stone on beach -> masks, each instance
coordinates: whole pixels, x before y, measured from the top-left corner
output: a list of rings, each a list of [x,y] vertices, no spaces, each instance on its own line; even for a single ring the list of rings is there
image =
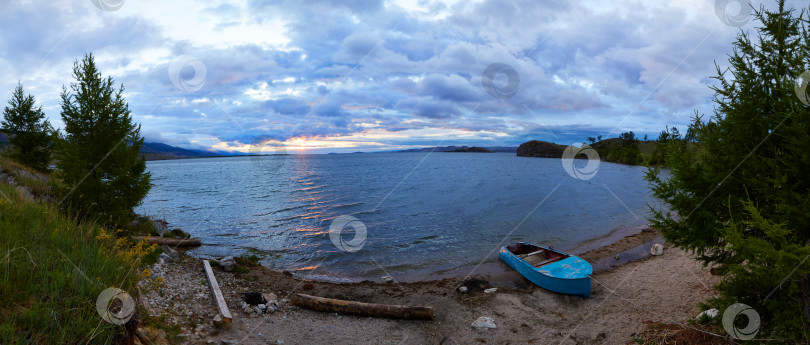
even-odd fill
[[[713,319],[717,317],[719,314],[719,310],[714,308],[712,309],[706,310],[700,313],[700,314],[695,318],[699,320],[705,316]]]
[[[663,246],[660,244],[653,244],[650,250],[651,255],[657,256],[663,254]]]
[[[179,254],[178,252],[167,245],[163,244],[165,245],[161,245],[161,247],[164,252],[165,253],[173,259],[177,259],[179,258]]]
[[[394,278],[390,276],[383,276],[382,279],[382,281],[386,283],[390,283],[394,282]]]
[[[232,256],[228,256],[223,258],[218,261],[219,265],[227,272],[232,272],[236,264],[235,260]]]
[[[170,256],[165,253],[162,253],[158,256],[157,261],[157,262],[161,264],[170,263],[174,261],[174,259]]]
[[[489,317],[483,316],[481,317],[480,317],[471,324],[472,327],[478,330],[494,329],[497,327],[496,326],[493,319]]]
[[[462,286],[458,288],[458,291],[462,293],[464,293],[468,292],[468,288],[466,286]]]
[[[485,294],[489,294],[497,292],[497,288],[487,288],[489,289],[485,289],[484,292]]]

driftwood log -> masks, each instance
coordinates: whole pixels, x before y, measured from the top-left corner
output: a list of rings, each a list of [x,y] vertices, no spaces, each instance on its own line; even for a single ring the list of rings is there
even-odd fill
[[[173,238],[153,237],[133,236],[132,239],[138,241],[145,240],[151,243],[162,245],[167,245],[171,246],[180,247],[199,246],[203,243],[198,239],[177,239]]]
[[[433,308],[424,306],[413,306],[391,305],[368,303],[327,298],[302,294],[293,294],[291,297],[292,304],[301,307],[318,311],[367,316],[389,318],[433,320]]]

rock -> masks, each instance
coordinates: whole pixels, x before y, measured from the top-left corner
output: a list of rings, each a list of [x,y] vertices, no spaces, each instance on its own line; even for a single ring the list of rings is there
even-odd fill
[[[468,288],[466,286],[462,286],[458,288],[458,291],[462,293],[464,293],[468,292]]]
[[[56,201],[54,197],[48,194],[40,196],[39,201],[39,202],[44,203],[55,203]]]
[[[719,310],[714,308],[712,309],[706,310],[700,313],[696,318],[696,319],[700,320],[701,318],[706,317],[713,319],[717,317],[719,314]]]
[[[220,344],[223,345],[238,345],[238,341],[231,339],[223,339],[225,340],[221,340]]]
[[[480,317],[471,324],[472,327],[478,330],[494,329],[497,327],[496,326],[493,319],[489,317],[483,316],[481,317]]]
[[[220,314],[217,314],[213,319],[213,326],[219,329],[225,329],[229,328],[230,324],[231,323],[226,322]]]
[[[278,345],[283,345],[284,343],[285,342],[281,339],[278,339],[277,342]]]
[[[650,250],[651,255],[658,256],[658,255],[662,255],[664,247],[660,244],[653,244]]]
[[[644,226],[643,226],[641,230],[643,231],[641,232],[650,232],[652,231],[652,227],[650,225],[646,225]]]
[[[494,293],[497,291],[497,288],[487,288],[489,289],[485,289],[484,292],[485,294],[489,294]]]
[[[170,263],[174,261],[170,256],[165,253],[161,253],[158,257],[157,259],[158,263],[164,264],[165,263]]]
[[[167,345],[169,344],[166,338],[166,334],[164,330],[160,329],[155,329],[151,327],[141,327],[136,330],[136,335],[142,344],[147,345],[149,344],[154,345]]]
[[[228,256],[223,258],[219,261],[220,266],[227,272],[232,272],[236,264],[235,260],[232,256]]]
[[[33,201],[34,199],[33,193],[32,195],[29,189],[23,186],[17,186],[16,189],[19,195],[26,201]]]
[[[394,282],[394,278],[390,276],[383,276],[382,279],[382,281],[386,283],[390,283]]]
[[[619,258],[620,258],[618,254],[617,253],[614,257],[615,260],[619,260]]]
[[[263,293],[262,296],[267,301],[276,301],[277,304],[277,298],[276,294],[272,293]]]
[[[175,260],[179,258],[179,254],[178,252],[167,245],[161,245],[161,248],[164,252],[166,254],[174,260]]]
[[[260,304],[256,306],[262,311],[264,311],[266,309],[266,305],[264,304]]]
[[[153,230],[161,236],[159,237],[163,237],[166,232],[168,232],[168,228],[167,224],[168,224],[165,220],[150,218],[152,222],[153,226]]]
[[[253,306],[252,308],[255,313],[258,314],[262,314],[262,310],[257,306]]]
[[[247,293],[243,293],[244,301],[248,304],[255,306],[259,305],[260,304],[267,304],[268,301],[263,297],[261,293],[257,292],[245,292]]]

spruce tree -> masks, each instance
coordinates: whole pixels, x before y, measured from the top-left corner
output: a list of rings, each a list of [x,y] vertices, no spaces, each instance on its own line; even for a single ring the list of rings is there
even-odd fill
[[[9,155],[17,161],[38,170],[43,171],[47,170],[51,158],[52,136],[53,129],[46,119],[41,107],[37,107],[34,96],[25,94],[22,86],[19,82],[3,112],[3,119],[0,123],[0,130],[8,134],[11,146]]]
[[[696,115],[684,138],[676,133],[665,133],[664,154],[668,172],[652,166],[647,175],[655,195],[667,205],[666,209],[654,209],[651,220],[662,232],[667,241],[694,254],[706,264],[715,264],[724,281],[717,286],[723,297],[714,301],[727,305],[738,302],[752,306],[761,316],[763,337],[787,338],[807,342],[810,321],[810,293],[800,293],[809,280],[810,260],[803,261],[810,252],[810,133],[810,106],[803,104],[796,90],[797,78],[810,68],[810,37],[804,12],[797,15],[780,0],[776,11],[758,10],[755,17],[761,24],[754,38],[746,32],[739,33],[729,58],[729,69],[717,68],[714,114],[708,118]]]
[[[62,117],[65,126],[57,147],[57,167],[66,189],[63,203],[82,216],[100,217],[102,221],[123,224],[132,218],[134,208],[141,203],[151,187],[149,173],[145,172],[145,161],[139,153],[144,139],[140,136],[140,125],[134,124],[128,106],[122,95],[124,88],[122,84],[116,91],[112,77],[103,78],[97,68],[92,54],[88,54],[75,62],[73,72],[76,82],[70,84],[70,90],[64,87],[61,95]]]

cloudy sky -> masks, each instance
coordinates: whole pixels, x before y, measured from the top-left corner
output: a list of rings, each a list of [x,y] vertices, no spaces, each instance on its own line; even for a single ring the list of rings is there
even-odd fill
[[[291,151],[322,152],[374,151],[440,145],[512,146],[533,139],[568,144],[582,142],[589,136],[613,137],[626,130],[655,137],[666,125],[684,127],[694,112],[712,113],[714,62],[723,67],[735,36],[742,30],[752,30],[756,24],[740,14],[740,0],[614,1],[516,1],[350,0],[233,1],[73,0],[34,1],[0,0],[0,94],[4,104],[18,80],[36,97],[54,126],[61,127],[59,92],[72,82],[73,61],[92,51],[103,73],[126,85],[125,96],[146,140],[191,148],[248,152],[257,142]]]

